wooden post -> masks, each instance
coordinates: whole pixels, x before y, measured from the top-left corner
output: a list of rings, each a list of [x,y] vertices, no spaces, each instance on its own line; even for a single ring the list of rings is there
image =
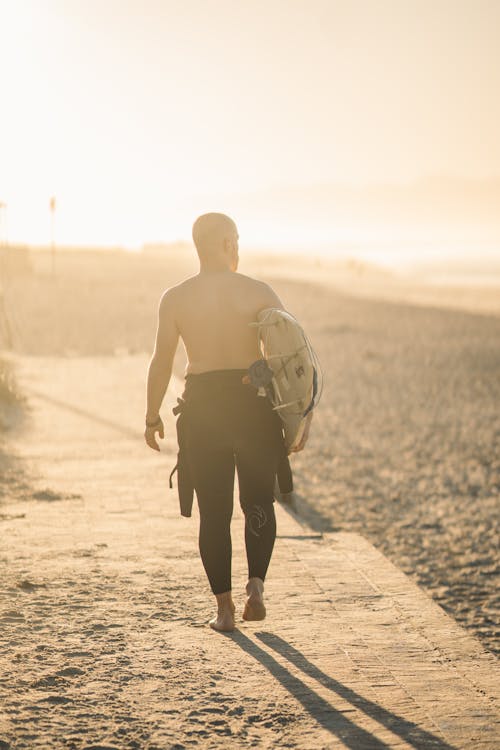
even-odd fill
[[[7,204],[0,201],[0,248],[4,249],[7,245]]]
[[[4,202],[0,202],[0,343],[4,342],[6,349],[12,349],[12,335],[10,323],[6,307],[6,302],[4,288],[4,283],[6,275],[7,261],[6,253],[8,244],[7,227],[7,204]]]
[[[55,196],[51,196],[49,205],[51,218],[50,225],[50,233],[51,255],[51,260],[52,276],[56,275],[55,274],[55,220],[56,200]]]

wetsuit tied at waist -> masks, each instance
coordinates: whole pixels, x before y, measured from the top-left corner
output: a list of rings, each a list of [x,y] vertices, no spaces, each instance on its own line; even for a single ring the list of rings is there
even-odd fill
[[[178,460],[169,480],[171,488],[173,472],[178,471],[178,487],[181,515],[191,517],[194,490],[199,498],[213,495],[233,493],[235,467],[238,473],[241,507],[256,500],[272,503],[277,474],[281,492],[292,492],[292,479],[284,442],[281,422],[267,397],[260,397],[253,385],[241,383],[247,371],[242,369],[213,371],[187,375],[184,393],[173,411],[177,416]]]

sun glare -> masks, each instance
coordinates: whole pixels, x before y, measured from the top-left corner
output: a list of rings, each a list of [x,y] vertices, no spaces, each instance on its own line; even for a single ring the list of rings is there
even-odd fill
[[[411,23],[413,10],[401,8],[391,20],[369,8],[360,20],[348,6],[321,5],[321,14],[306,11],[305,4],[290,4],[284,17],[277,2],[267,7],[268,21],[263,28],[258,8],[221,3],[221,12],[207,18],[204,3],[194,1],[174,13],[169,3],[151,2],[149,15],[139,2],[105,2],[97,15],[88,2],[2,2],[0,9],[0,62],[2,73],[2,98],[7,114],[0,119],[0,201],[7,205],[10,241],[46,244],[50,239],[49,196],[57,195],[56,238],[60,244],[141,246],[143,242],[188,239],[193,217],[209,209],[230,212],[246,227],[247,244],[297,251],[321,250],[339,243],[380,242],[400,220],[395,202],[383,228],[368,220],[372,206],[353,201],[349,185],[408,185],[426,173],[483,175],[500,171],[498,140],[498,46],[485,15],[478,13],[475,25],[467,25],[465,14],[456,14],[452,31],[447,27],[445,62],[441,32],[445,19],[439,11],[427,8],[428,24]],[[347,188],[326,201],[320,186]],[[305,191],[301,202],[292,198],[296,189]],[[417,65],[424,40],[426,52],[421,65]],[[260,54],[255,56],[255,38],[258,33]]]

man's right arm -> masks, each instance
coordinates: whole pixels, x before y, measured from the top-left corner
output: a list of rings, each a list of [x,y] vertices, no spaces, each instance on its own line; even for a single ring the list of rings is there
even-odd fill
[[[171,377],[174,356],[179,338],[179,334],[175,318],[174,290],[167,290],[163,296],[159,307],[157,331],[154,352],[149,366],[147,382],[147,399],[145,439],[148,445],[155,450],[160,450],[155,437],[157,431],[163,439],[163,425],[159,415],[159,411]]]

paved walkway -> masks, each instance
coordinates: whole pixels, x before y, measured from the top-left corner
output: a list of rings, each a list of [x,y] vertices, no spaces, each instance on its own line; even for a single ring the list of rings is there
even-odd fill
[[[218,748],[225,747],[344,748],[378,750],[382,748],[495,749],[500,746],[500,733],[494,696],[498,675],[496,660],[361,536],[352,533],[315,535],[283,509],[278,509],[279,534],[266,589],[269,617],[256,625],[240,622],[234,635],[215,634],[206,624],[213,605],[197,553],[197,519],[180,519],[175,492],[168,492],[167,479],[175,449],[172,417],[164,454],[158,455],[142,446],[144,356],[105,359],[19,359],[20,379],[30,398],[31,416],[14,446],[34,474],[35,490],[24,501],[2,507],[0,572],[0,748]],[[238,508],[234,522],[234,587],[237,606],[242,610],[245,575],[242,516]],[[171,391],[164,411],[176,399]]]

